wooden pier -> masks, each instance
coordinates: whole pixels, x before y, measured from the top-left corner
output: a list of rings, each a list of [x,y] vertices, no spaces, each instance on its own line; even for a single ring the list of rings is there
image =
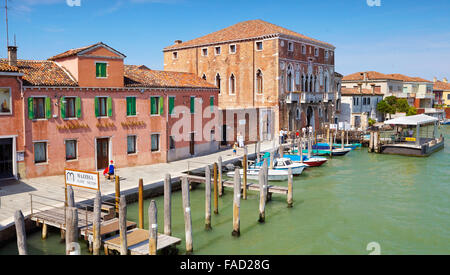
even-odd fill
[[[129,254],[134,255],[149,255],[149,240],[150,234],[148,230],[140,229],[137,228],[127,231],[127,243]],[[175,246],[181,243],[181,239],[175,237],[169,236],[162,234],[158,234],[157,240],[157,251],[170,247]],[[105,254],[109,255],[111,251],[120,252],[121,247],[121,243],[120,236],[113,236],[115,237],[108,238],[103,241],[104,243]]]

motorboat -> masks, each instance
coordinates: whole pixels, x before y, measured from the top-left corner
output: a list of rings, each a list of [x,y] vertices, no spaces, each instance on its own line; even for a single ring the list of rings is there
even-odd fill
[[[293,176],[301,175],[304,169],[309,166],[308,164],[304,163],[295,163],[291,160],[288,158],[284,157],[282,158],[275,158],[274,162],[273,169],[278,170],[284,170],[288,171],[290,167],[292,171]],[[260,162],[250,165],[249,168],[256,169],[262,168],[263,162]],[[270,157],[264,156],[263,159],[267,159],[269,164],[270,162]]]
[[[306,164],[310,167],[318,167],[322,165],[327,162],[327,158],[321,157],[313,156],[310,158],[309,158],[305,155],[303,155],[303,162],[301,161],[301,157],[298,155],[284,155],[285,158],[289,158],[292,162],[297,163],[302,163]]]
[[[284,170],[268,169],[268,181],[284,181],[288,180],[288,171]],[[260,169],[247,169],[247,179],[254,180],[259,180],[259,175]],[[235,175],[235,171],[231,171],[227,173],[228,178],[229,177],[234,177]],[[241,179],[243,178],[244,173],[244,169],[239,169],[239,171]]]

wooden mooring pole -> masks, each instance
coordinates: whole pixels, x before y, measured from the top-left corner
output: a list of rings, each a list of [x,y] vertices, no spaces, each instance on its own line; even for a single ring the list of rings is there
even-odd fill
[[[93,236],[92,251],[93,255],[99,255],[100,253],[101,241],[101,235],[100,231],[101,227],[101,195],[100,191],[97,191],[94,203],[93,230]]]
[[[265,221],[265,207],[267,199],[266,198],[266,190],[267,186],[265,184],[265,169],[264,165],[268,164],[267,163],[266,161],[263,166],[264,168],[259,170],[259,179],[260,193],[259,212],[259,218],[258,222],[260,223],[264,223]]]
[[[139,184],[138,188],[139,192],[138,195],[139,199],[138,197],[139,204],[138,202],[139,211],[138,216],[139,214],[139,227],[140,229],[144,229],[144,200],[143,195],[144,191],[143,186],[143,178],[139,179]]]
[[[205,230],[210,230],[212,229],[211,224],[211,169],[209,165],[205,168]]]
[[[219,214],[218,203],[218,188],[219,190],[218,183],[218,165],[219,164],[215,163],[213,165],[213,174],[214,178],[213,182],[214,188],[214,212],[215,214]]]
[[[247,152],[247,147],[246,145],[244,149],[243,166],[243,199],[246,200],[247,198],[247,174],[248,164],[247,158],[248,150]]]
[[[234,182],[234,188],[233,209],[233,227],[232,236],[239,237],[240,235],[240,207],[241,189],[240,172],[238,168],[235,169]]]
[[[261,160],[260,151],[261,145],[259,141],[256,143],[256,152],[257,162],[258,164]]]
[[[287,200],[288,208],[292,208],[293,204],[293,177],[292,170],[290,167],[288,170],[288,189]]]
[[[116,213],[116,217],[119,213],[119,209],[120,197],[120,180],[119,176],[116,175],[115,178],[115,199]]]
[[[26,255],[28,254],[27,249],[26,238],[26,234],[24,218],[23,214],[21,210],[17,210],[15,213],[15,218],[14,216],[15,223],[17,242],[17,244],[19,255]]]
[[[68,207],[66,211],[67,211],[66,218],[66,255],[71,255],[79,253],[80,252],[73,249],[79,248],[78,239],[79,235],[78,230],[78,212],[76,208],[74,207]]]
[[[156,255],[157,253],[157,239],[158,235],[157,214],[157,208],[156,203],[153,199],[150,203],[148,211],[149,227],[149,255]]]
[[[171,195],[172,191],[171,186],[171,177],[170,173],[165,175],[164,184],[164,234],[170,236],[172,235],[171,226]]]
[[[185,225],[186,253],[189,253],[188,254],[193,252],[193,244],[192,225],[192,221],[190,205],[190,194],[189,185],[187,177],[183,177],[182,182],[182,188],[183,208]]]
[[[126,198],[124,195],[120,197],[119,208],[119,221],[120,241],[120,245],[121,243],[120,250],[120,254],[122,255],[126,255],[128,254],[127,235],[127,220],[126,215],[127,217],[127,211]]]
[[[218,192],[219,197],[222,197],[223,195],[223,179],[222,174],[223,176],[223,169],[222,158],[223,157],[219,156],[218,161]]]

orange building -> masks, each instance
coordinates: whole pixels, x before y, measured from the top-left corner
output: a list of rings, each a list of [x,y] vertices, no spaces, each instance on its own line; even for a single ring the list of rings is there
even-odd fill
[[[335,78],[334,61],[335,46],[261,20],[252,20],[237,24],[210,34],[185,42],[179,40],[164,49],[164,69],[168,71],[181,71],[193,73],[220,88],[219,101],[219,108],[224,110],[224,117],[235,118],[224,122],[224,130],[244,125],[246,138],[250,133],[257,133],[256,138],[260,140],[271,139],[282,128],[293,131],[309,125],[318,128],[321,123],[335,122],[335,108],[339,94],[339,79]],[[236,140],[231,135],[227,139]]]
[[[218,88],[193,74],[187,73],[154,71],[144,66],[124,65],[125,55],[102,43],[98,43],[90,46],[71,50],[42,61],[12,59],[0,61],[1,68],[5,70],[9,68],[8,62],[14,64],[11,68],[12,72],[2,72],[0,76],[1,86],[10,89],[11,99],[14,104],[13,113],[0,116],[0,139],[14,138],[16,152],[23,152],[23,158],[10,160],[18,163],[14,177],[35,177],[62,174],[66,168],[94,171],[104,169],[112,159],[117,167],[144,165],[170,161],[218,150],[218,143],[207,136],[199,135],[193,130],[188,133],[187,139],[177,140],[172,131],[173,126],[186,115],[192,122],[189,126],[194,124],[193,114],[186,112],[182,114],[176,114],[177,107],[188,109],[208,109],[217,104]],[[200,119],[200,128],[215,118],[214,114],[209,119]],[[14,123],[4,117],[14,116]]]

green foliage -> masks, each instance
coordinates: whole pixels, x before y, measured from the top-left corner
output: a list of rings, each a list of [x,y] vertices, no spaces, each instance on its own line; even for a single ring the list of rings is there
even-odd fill
[[[369,121],[369,126],[373,126],[376,122],[377,121],[371,118],[369,118],[368,123]]]
[[[405,99],[398,99],[395,105],[398,112],[407,113],[409,111],[410,107],[410,106],[407,100]]]
[[[390,105],[386,100],[382,100],[378,103],[377,108],[377,109],[380,113],[385,114],[395,114],[395,110],[396,110],[394,105]]]
[[[415,107],[411,106],[408,110],[406,115],[409,116],[417,115],[417,109]]]

